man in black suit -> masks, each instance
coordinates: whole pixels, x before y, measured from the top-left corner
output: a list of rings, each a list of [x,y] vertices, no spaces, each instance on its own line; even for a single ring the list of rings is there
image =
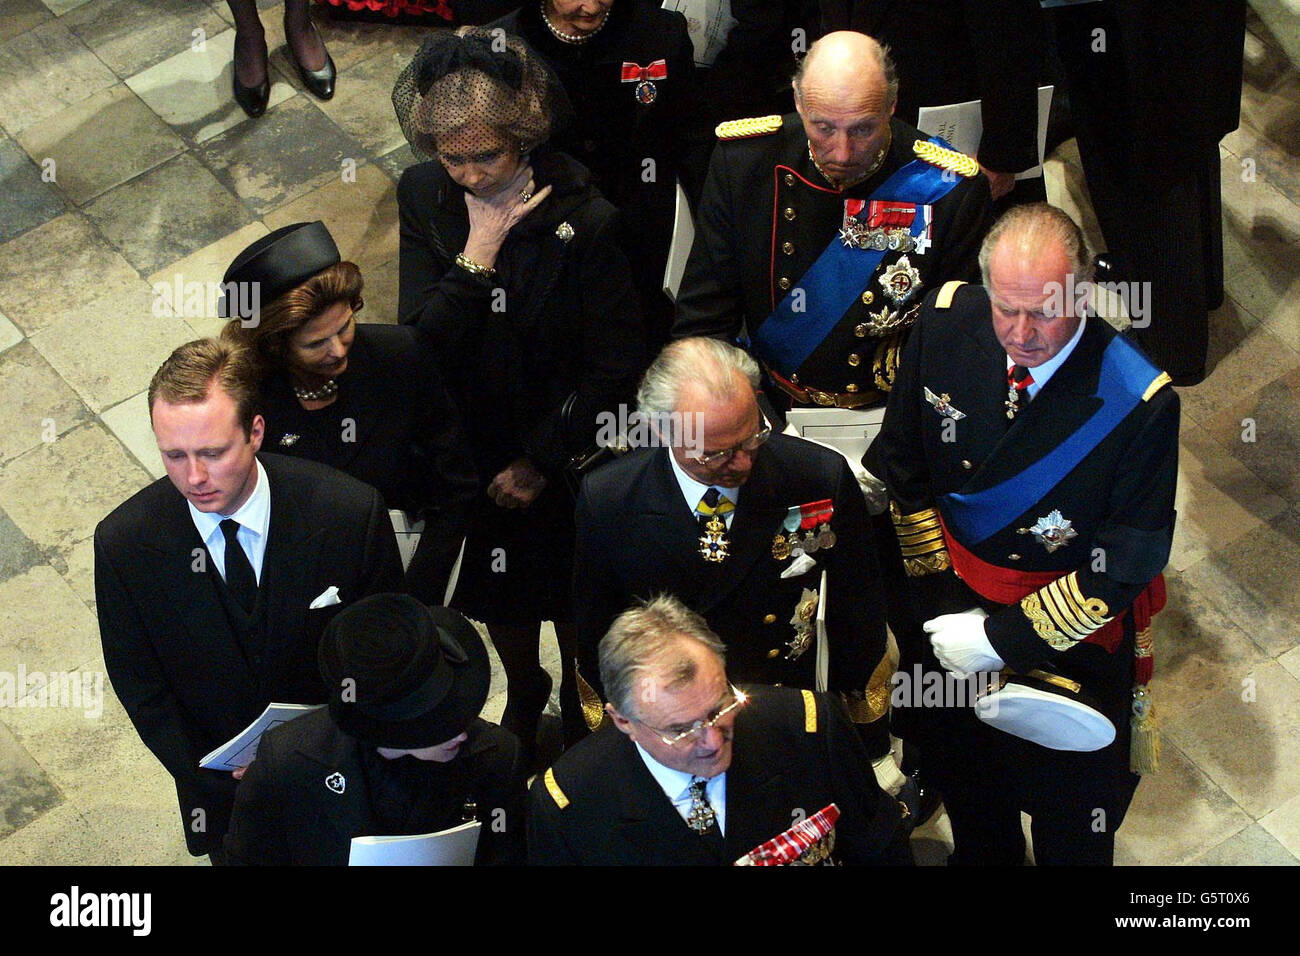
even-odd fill
[[[903,646],[900,670],[911,687],[946,674],[1044,670],[1078,683],[1081,699],[1114,725],[1113,741],[1037,741],[979,721],[966,694],[942,702],[918,699],[899,684],[912,713],[908,734],[920,737],[923,768],[943,793],[955,843],[954,863],[1017,865],[1025,858],[1019,812],[1030,813],[1036,862],[1110,864],[1115,837],[1142,770],[1152,769],[1154,736],[1146,684],[1151,672],[1150,619],[1165,600],[1161,576],[1172,541],[1180,403],[1166,376],[1102,320],[1083,313],[1075,295],[1089,276],[1090,258],[1078,227],[1060,210],[1041,204],[1014,208],[991,230],[980,255],[986,286],[946,287],[927,299],[907,348],[878,445],[918,616],[930,638],[920,646]]]
[[[106,665],[112,684],[142,739],[175,778],[188,848],[193,855],[208,853],[218,862],[236,785],[230,774],[199,769],[200,758],[250,724],[269,702],[322,703],[327,697],[315,661],[321,631],[339,607],[373,592],[400,589],[401,567],[384,503],[374,489],[320,464],[258,453],[264,433],[263,419],[252,411],[256,386],[247,352],[218,340],[198,340],[177,348],[155,375],[148,391],[152,425],[168,475],[132,496],[101,522],[95,533],[95,578],[98,617]]]
[[[575,601],[581,677],[595,685],[597,646],[615,617],[637,602],[666,591],[703,616],[726,643],[732,676],[741,681],[837,691],[845,696],[852,719],[865,725],[883,714],[889,690],[882,679],[873,699],[867,687],[885,648],[884,606],[863,496],[844,459],[835,452],[797,438],[772,433],[757,405],[758,367],[745,352],[714,339],[687,339],[669,344],[647,371],[638,395],[640,421],[632,433],[671,447],[640,447],[591,474],[583,483],[576,516]],[[819,601],[826,601],[827,681],[819,686],[815,635]],[[593,728],[600,718],[599,702],[589,699],[584,709]]]
[[[600,643],[600,669],[611,699],[605,707],[611,722],[566,752],[533,786],[530,797],[529,862],[539,864],[616,865],[727,865],[834,803],[839,812],[838,823],[804,850],[796,862],[811,863],[832,859],[849,864],[910,864],[911,858],[898,803],[880,790],[863,747],[837,699],[805,690],[759,687],[741,690],[727,680],[723,646],[701,617],[665,595],[620,616]]]

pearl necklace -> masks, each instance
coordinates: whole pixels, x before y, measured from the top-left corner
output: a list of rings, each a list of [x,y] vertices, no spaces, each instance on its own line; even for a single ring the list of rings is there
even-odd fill
[[[546,12],[546,0],[541,0],[540,11],[543,22],[551,34],[562,42],[574,45],[585,43],[595,37],[603,28],[608,20],[608,12],[595,29],[587,34],[574,35],[566,34],[553,25]]]
[[[317,401],[334,395],[338,390],[338,383],[332,379],[326,381],[323,385],[314,390],[304,389],[293,385],[293,390],[298,400],[302,402]]]

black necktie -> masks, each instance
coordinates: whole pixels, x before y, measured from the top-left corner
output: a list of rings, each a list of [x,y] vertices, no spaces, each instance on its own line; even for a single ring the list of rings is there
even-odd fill
[[[227,517],[219,523],[225,539],[225,579],[227,586],[244,611],[251,614],[255,604],[258,586],[253,569],[246,553],[236,536],[241,524]]]

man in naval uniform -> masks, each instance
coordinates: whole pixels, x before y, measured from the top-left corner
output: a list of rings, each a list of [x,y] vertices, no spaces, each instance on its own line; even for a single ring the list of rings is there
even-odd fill
[[[1054,748],[1078,741],[1033,742],[983,722],[956,698],[921,710],[916,725],[926,770],[943,792],[955,843],[954,863],[1016,865],[1025,858],[1019,811],[1030,813],[1036,862],[1110,864],[1115,836],[1138,780],[1157,755],[1146,681],[1151,671],[1150,618],[1164,603],[1162,571],[1169,553],[1174,521],[1179,402],[1166,376],[1102,320],[1085,314],[1077,289],[1088,277],[1089,255],[1078,227],[1061,210],[1039,204],[1015,208],[994,226],[980,251],[984,287],[951,284],[928,296],[905,350],[878,446],[913,597],[930,641],[904,650],[903,676],[915,684],[913,662],[929,673],[967,675],[1003,670],[1053,672],[1080,684],[1078,693],[1115,726],[1112,743],[1084,753]]]
[[[788,863],[911,864],[911,856],[899,804],[880,790],[860,742],[835,697],[792,688],[736,687],[727,676],[723,646],[701,617],[666,595],[620,615],[600,644],[600,669],[610,693],[608,724],[566,752],[532,785],[528,824],[529,863],[579,865],[729,865],[763,847],[768,859]],[[773,843],[795,823],[799,832]]]
[[[797,113],[722,124],[698,213],[696,237],[681,286],[676,337],[705,335],[748,342],[767,372],[767,393],[778,408],[844,408],[843,424],[878,429],[880,416],[861,413],[886,401],[904,339],[926,292],[949,279],[975,280],[979,244],[991,220],[991,190],[975,159],[945,148],[892,117],[898,89],[892,63],[878,42],[858,32],[833,32],[813,44],[794,79]],[[903,589],[901,562],[888,520],[881,513],[873,526],[885,581],[889,623],[897,639],[920,631],[897,596]],[[856,448],[851,463],[879,514],[884,506],[871,462],[863,472]],[[871,684],[877,691],[887,684],[890,662],[882,659]],[[873,757],[889,749],[882,709]]]
[[[760,414],[756,394],[760,371],[748,353],[715,339],[695,338],[670,343],[648,369],[638,393],[639,414],[655,428],[654,440],[590,474],[583,484],[576,511],[575,608],[581,678],[599,694],[597,647],[614,619],[639,601],[667,592],[701,615],[725,642],[732,675],[738,681],[837,691],[843,695],[853,721],[866,726],[887,706],[887,685],[878,700],[868,700],[868,681],[885,648],[884,600],[864,499],[844,459],[832,450],[773,430]],[[825,625],[825,684],[818,685],[817,619]],[[584,713],[593,728],[601,719],[600,701],[584,691]]]

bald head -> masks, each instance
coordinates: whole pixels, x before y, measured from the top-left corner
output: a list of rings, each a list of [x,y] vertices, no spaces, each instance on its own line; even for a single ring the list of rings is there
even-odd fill
[[[828,34],[814,43],[800,64],[793,80],[796,99],[801,102],[807,97],[834,102],[854,111],[892,112],[898,87],[895,69],[886,48],[867,35],[851,31],[839,31]]]

